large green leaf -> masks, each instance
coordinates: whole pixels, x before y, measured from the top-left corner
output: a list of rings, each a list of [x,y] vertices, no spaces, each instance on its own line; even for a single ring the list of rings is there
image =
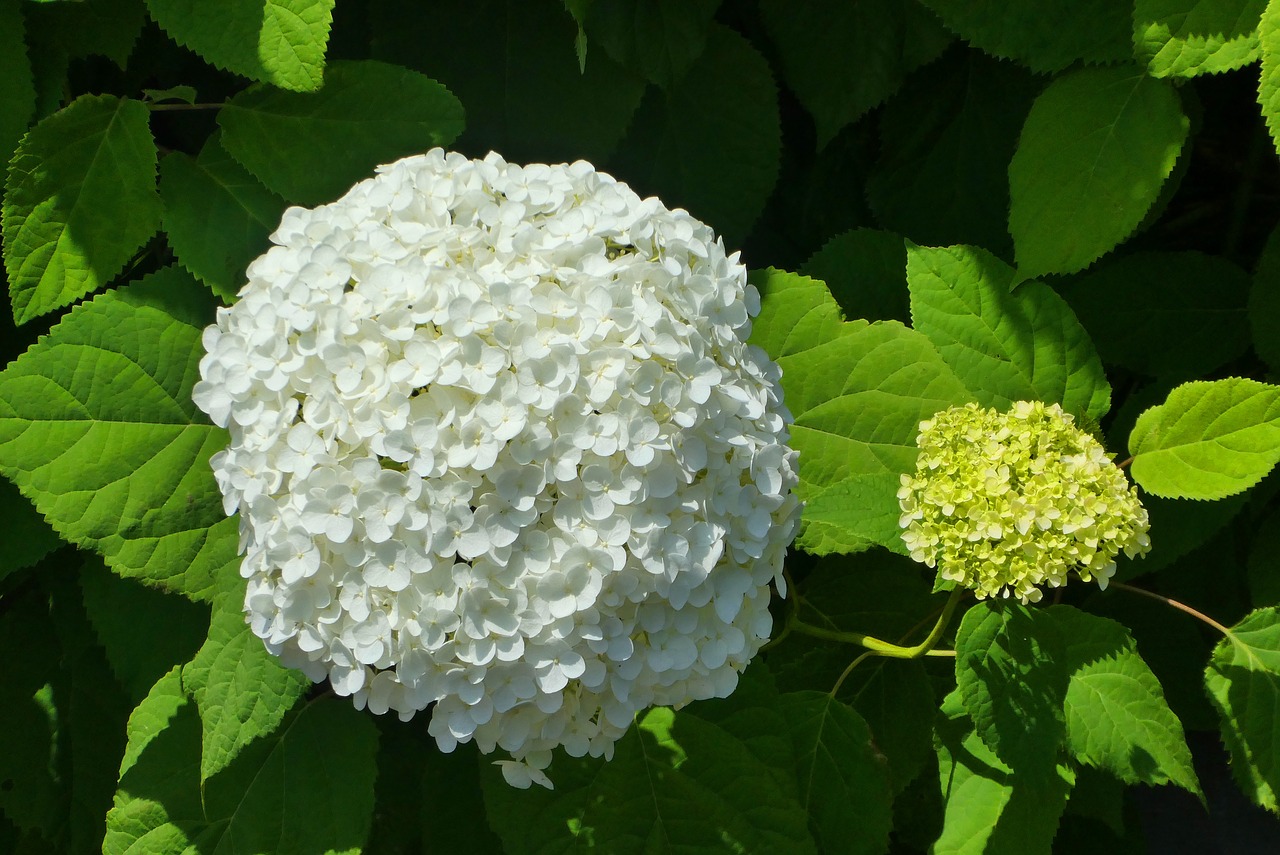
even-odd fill
[[[24,20],[19,8],[19,0],[0,0],[0,159],[7,163],[34,114],[36,98],[33,74],[24,39]]]
[[[198,599],[209,597],[214,573],[238,562],[236,522],[225,516],[207,458],[227,442],[226,432],[209,424],[192,403],[190,394],[201,353],[200,332],[214,310],[206,292],[186,274],[171,267],[76,308],[44,338],[0,374],[0,471],[14,482],[65,539],[100,552],[116,573],[144,580]]]
[[[1276,147],[1280,151],[1280,3],[1269,2],[1260,20],[1258,29],[1260,45],[1261,70],[1258,97],[1266,123]]]
[[[957,691],[965,709],[976,725],[976,733],[1008,767],[1032,777],[1042,775],[1057,762],[1065,735],[1064,700],[1068,686],[1064,638],[1057,624],[1047,613],[1006,601],[986,601],[973,606],[964,616],[956,635],[956,666]]]
[[[15,320],[19,323],[66,305],[109,282],[159,226],[161,207],[155,184],[157,152],[148,125],[148,110],[141,102],[109,96],[84,96],[36,125],[23,140],[8,169],[3,210],[4,259]]]
[[[1002,0],[920,0],[936,12],[947,26],[974,46],[994,56],[1014,59],[1039,72],[1057,72],[1080,60],[1090,63],[1101,63],[1128,59],[1131,49],[1129,34],[1131,29],[1127,4],[1108,0],[1037,0],[1033,2]]]
[[[912,70],[938,57],[950,39],[934,18],[913,2],[904,3],[893,0],[817,0],[798,4],[785,0],[763,0],[760,11],[768,34],[778,49],[782,75],[817,123],[818,146],[824,146],[845,126],[853,122],[893,94]]]
[[[1131,474],[1142,488],[1156,495],[1174,498],[1218,499],[1243,491],[1262,479],[1280,459],[1280,387],[1240,377],[1222,380],[1191,382],[1175,388],[1162,405],[1149,409],[1138,418],[1129,440],[1129,450],[1134,457]]]
[[[194,704],[181,702],[171,675],[162,680],[134,714],[130,724],[131,743],[126,756],[133,762],[125,767],[108,820],[103,855],[180,855],[189,851],[222,855],[313,855],[320,852],[358,853],[371,827],[378,733],[367,713],[355,710],[346,699],[320,698],[295,711],[275,734],[254,743],[223,771],[200,786],[200,725]]]
[[[1195,252],[1138,252],[1099,266],[1064,288],[1061,292],[1093,339],[1104,362],[1147,375],[1180,379],[1202,376],[1241,356],[1248,348],[1245,309],[1250,277],[1241,269],[1222,257]]]
[[[953,51],[933,65],[910,78],[901,92],[886,104],[879,117],[880,155],[866,182],[866,195],[878,222],[922,245],[973,244],[1006,258],[1013,252],[1007,224],[1009,197],[1008,166],[1029,110],[1044,81],[1028,71],[973,51]]]
[[[1149,73],[1156,77],[1176,76],[1185,77],[1229,71],[1256,61],[1258,53],[1258,23],[1268,0],[1136,0],[1133,13],[1135,58],[1147,62]]]
[[[854,476],[814,491],[806,499],[803,514],[805,526],[797,545],[814,555],[857,552],[876,544],[906,555],[906,548],[901,538],[900,511],[896,495],[900,485],[900,477],[897,473],[880,472]]]
[[[638,72],[650,81],[664,87],[670,86],[684,75],[704,50],[711,23],[722,0],[611,0],[591,7],[587,29],[592,44],[598,44],[615,61]]]
[[[382,0],[371,8],[374,56],[421,71],[449,87],[467,107],[467,130],[458,144],[476,155],[492,150],[515,162],[561,162],[584,158],[598,165],[615,150],[644,94],[645,82],[641,76],[617,64],[602,50],[591,49],[589,60],[581,68],[574,54],[575,23],[559,3],[518,0],[435,0],[428,15],[419,0]]]
[[[1180,721],[1168,707],[1159,681],[1139,654],[1134,639],[1123,624],[1060,604],[1047,610],[1058,625],[1066,645],[1065,666],[1070,675],[1065,698],[1067,747],[1077,760],[1106,771],[1128,784],[1175,784],[1200,796],[1201,791]]]
[[[1011,200],[1009,226],[1020,276],[1030,278],[1049,273],[1070,273],[1084,268],[1133,233],[1155,201],[1186,140],[1190,127],[1173,84],[1146,76],[1142,71],[1126,66],[1079,69],[1056,78],[1034,102],[1009,169]]]
[[[944,703],[935,733],[944,806],[943,830],[929,851],[934,855],[1049,855],[1058,823],[1076,776],[1067,764],[1052,764],[1044,774],[1030,774],[1010,769],[979,736],[961,708],[955,692]]]
[[[1110,388],[1094,345],[1066,302],[1042,282],[1025,282],[1011,293],[1014,270],[984,250],[965,246],[934,248],[908,246],[907,274],[914,328],[928,336],[951,367],[982,405],[1006,409],[1015,401],[1037,400],[1058,403],[1068,412],[1098,420],[1109,409]]]
[[[321,84],[334,0],[220,0],[216,15],[210,14],[209,6],[199,0],[146,0],[150,15],[170,37],[218,67],[286,89],[305,91],[317,89]]]
[[[823,692],[809,691],[783,695],[780,702],[794,746],[797,762],[796,774],[800,789],[800,803],[808,814],[815,839],[823,852],[835,855],[842,853],[865,853],[875,855],[887,850],[891,825],[891,792],[887,764],[873,743],[867,724],[852,708]]]
[[[285,203],[226,153],[215,133],[205,144],[197,159],[175,151],[161,161],[159,191],[165,207],[164,226],[169,241],[180,263],[208,285],[226,302],[233,301],[244,282],[246,266],[270,246],[268,236],[279,222]]]
[[[272,733],[311,683],[302,673],[283,667],[246,625],[243,606],[243,585],[238,576],[232,576],[216,600],[206,641],[182,673],[183,689],[197,701],[202,725],[202,750],[200,772],[202,783],[232,762],[253,740]]]
[[[1223,738],[1232,756],[1232,767],[1238,782],[1255,803],[1280,814],[1277,794],[1280,790],[1280,608],[1273,607],[1252,612],[1232,628],[1225,639],[1218,643],[1205,673],[1205,683],[1211,699],[1220,714]]]
[[[802,274],[824,282],[847,318],[854,319],[910,321],[908,295],[905,279],[906,251],[903,237],[895,233],[871,229],[857,229],[835,236],[799,268]]]
[[[455,96],[437,82],[404,68],[373,61],[331,63],[325,71],[324,87],[313,93],[283,92],[259,83],[229,100],[219,113],[223,144],[228,152],[271,189],[292,202],[310,205],[333,201],[358,180],[372,176],[375,166],[452,142],[463,129],[463,109]]]
[[[817,851],[806,827],[806,813],[796,800],[795,761],[786,737],[776,693],[741,685],[710,720],[698,716],[698,704],[677,712],[661,707],[649,710],[617,745],[612,761],[557,757],[549,771],[556,790],[518,790],[508,786],[490,763],[482,772],[489,821],[511,855],[566,853],[593,847],[609,853],[712,853],[726,850],[756,853],[812,853]],[[784,749],[780,752],[763,752],[736,733],[744,728]],[[753,678],[750,672],[742,677],[745,684]]]
[[[705,51],[679,82],[664,92],[652,94],[637,113],[632,128],[617,155],[619,174],[642,194],[657,194],[669,207],[682,206],[717,230],[731,247],[740,244],[762,212],[778,178],[782,140],[776,88],[767,61],[749,41],[726,27],[715,25],[709,33]]]

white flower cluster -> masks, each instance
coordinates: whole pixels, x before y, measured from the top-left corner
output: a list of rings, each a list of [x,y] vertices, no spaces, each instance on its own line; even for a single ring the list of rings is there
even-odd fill
[[[637,194],[589,164],[517,166],[494,155],[475,161],[439,149],[385,166],[329,206],[286,211],[271,250],[251,264],[238,302],[207,329],[194,400],[232,439],[211,461],[229,514],[240,512],[250,627],[282,661],[379,714],[394,709],[404,720],[435,703],[429,730],[444,751],[473,738],[485,753],[501,748],[515,759],[501,763],[509,783],[551,785],[544,773],[556,745],[573,755],[608,755],[640,709],[726,695],[771,631],[770,582],[781,583],[782,558],[798,524],[795,465],[776,365],[746,340],[760,297],[707,225]]]

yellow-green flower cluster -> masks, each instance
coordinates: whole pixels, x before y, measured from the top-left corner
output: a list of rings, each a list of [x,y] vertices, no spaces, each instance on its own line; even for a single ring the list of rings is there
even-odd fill
[[[915,475],[903,475],[899,497],[904,541],[913,559],[938,569],[940,577],[975,591],[978,597],[1015,596],[1025,603],[1041,599],[1040,585],[1062,586],[1071,572],[1104,588],[1115,571],[1115,557],[1122,549],[1130,558],[1149,551],[1148,516],[1131,484],[1097,440],[1074,425],[1072,417],[1055,404],[1019,401],[1006,413],[972,404],[946,410],[921,423],[917,444],[920,450]]]

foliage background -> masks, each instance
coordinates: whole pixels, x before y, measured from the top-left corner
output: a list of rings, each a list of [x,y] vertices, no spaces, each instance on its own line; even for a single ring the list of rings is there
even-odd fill
[[[1221,635],[1173,609],[1120,592],[1069,588],[1052,610],[972,609],[952,637],[962,662],[869,660],[829,696],[856,650],[793,635],[767,653],[731,699],[647,714],[610,764],[556,761],[554,793],[509,791],[473,750],[440,756],[421,726],[363,715],[274,665],[239,621],[234,522],[223,521],[204,459],[224,441],[185,398],[198,334],[289,204],[321,204],[386,161],[442,143],[477,157],[492,149],[517,162],[584,159],[712,224],[752,267],[807,274],[760,273],[767,305],[756,335],[788,367],[788,401],[842,401],[862,420],[828,448],[810,436],[801,467],[811,505],[801,551],[789,561],[811,623],[899,640],[940,607],[926,574],[884,547],[884,488],[904,466],[915,421],[956,398],[1074,400],[1121,457],[1138,416],[1187,380],[1274,379],[1280,364],[1280,177],[1273,134],[1280,131],[1280,7],[1253,0],[1042,1],[818,0],[226,0],[213,12],[194,0],[0,0],[0,150],[10,162],[4,196],[4,261],[14,314],[0,313],[5,370],[0,386],[0,651],[0,851],[142,852],[505,851],[998,852],[1269,851],[1280,838],[1274,816],[1280,747],[1274,605],[1280,604],[1280,508],[1275,474],[1214,504],[1148,497],[1155,551],[1120,574],[1233,625],[1244,617],[1262,664],[1223,665],[1206,688],[1203,671]],[[1031,665],[1076,659],[1136,682],[1155,731],[1088,706]],[[963,365],[970,328],[921,309],[953,290],[976,296],[1009,363],[1070,366],[1059,378]],[[1004,674],[1002,680],[965,676],[965,650]],[[1224,708],[1234,781],[1221,746]],[[1078,744],[1108,722],[1120,732]],[[794,342],[826,346],[827,363]],[[1107,655],[1069,651],[1088,639]],[[1021,726],[1039,711],[1048,730]]]

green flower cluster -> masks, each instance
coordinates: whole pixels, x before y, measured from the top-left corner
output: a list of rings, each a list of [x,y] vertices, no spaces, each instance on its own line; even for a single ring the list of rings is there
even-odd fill
[[[1115,569],[1115,557],[1122,549],[1130,558],[1149,551],[1148,516],[1131,484],[1097,440],[1073,424],[1073,418],[1057,405],[1019,401],[1006,413],[972,404],[948,409],[921,423],[917,444],[920,450],[915,475],[903,475],[899,497],[904,540],[913,559],[939,570],[940,577],[975,591],[978,597],[1015,596],[1025,603],[1041,600],[1039,585],[1062,586],[1070,571],[1105,588]]]

